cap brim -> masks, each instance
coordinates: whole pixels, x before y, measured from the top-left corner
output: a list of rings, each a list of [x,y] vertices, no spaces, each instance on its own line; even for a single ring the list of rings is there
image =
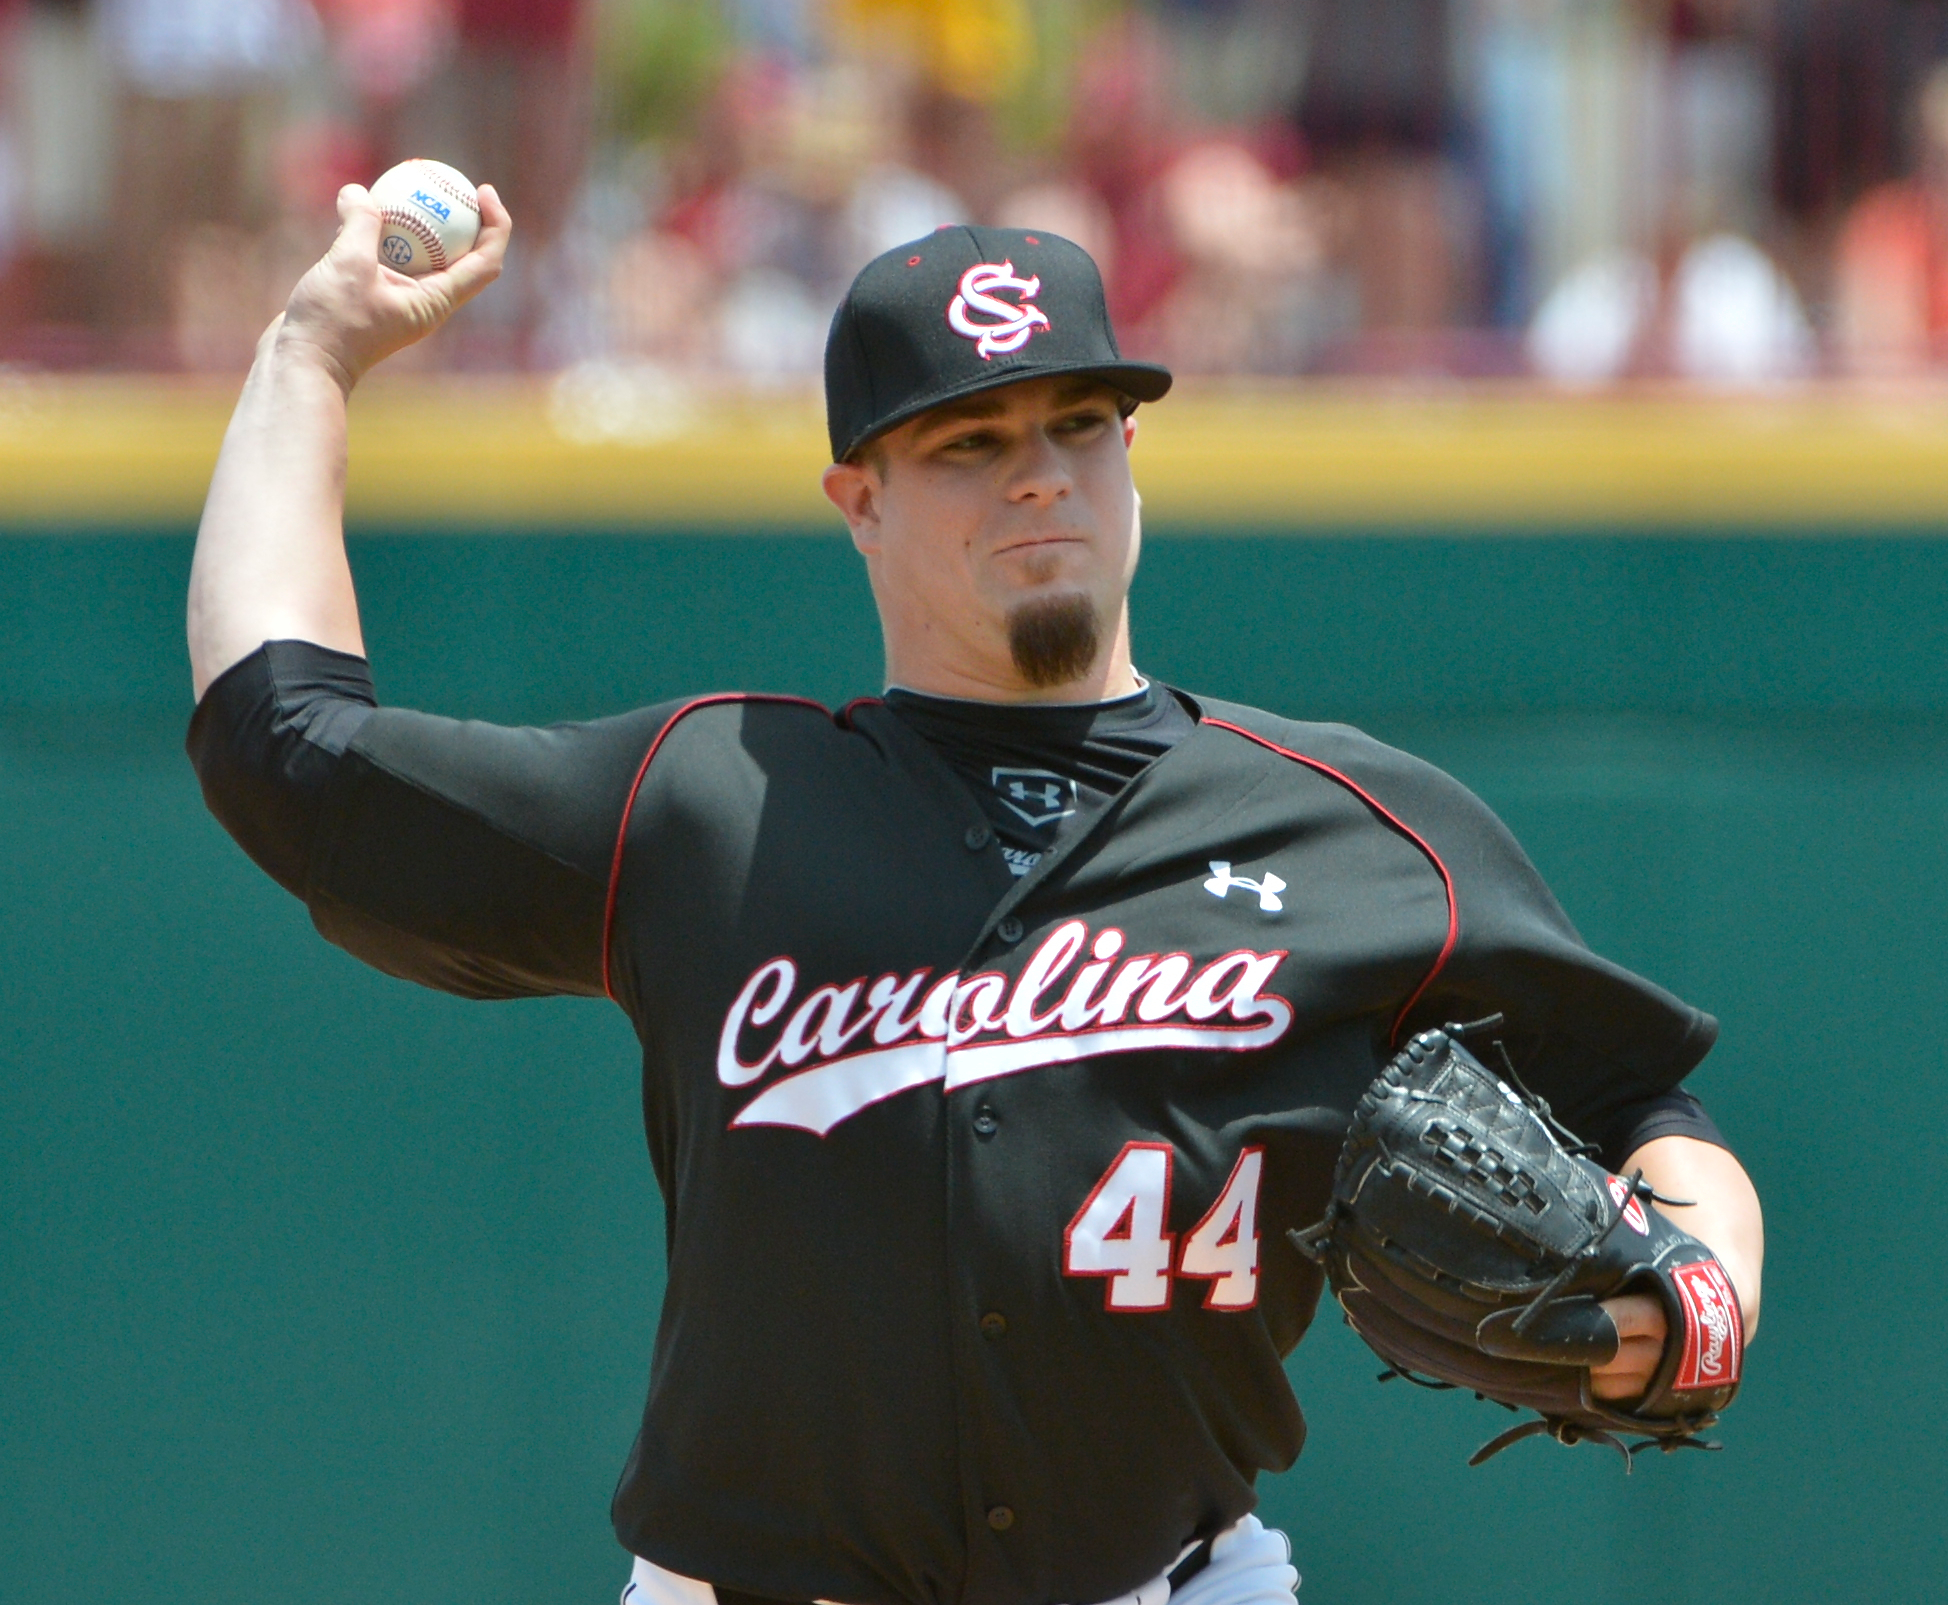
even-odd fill
[[[875,421],[872,427],[845,444],[837,459],[842,461],[870,441],[931,410],[994,389],[1040,379],[1079,376],[1096,377],[1139,402],[1153,402],[1162,398],[1172,386],[1173,374],[1159,364],[1130,361],[1078,363],[1041,363],[1005,369],[992,374],[972,377],[914,399],[902,407]]]

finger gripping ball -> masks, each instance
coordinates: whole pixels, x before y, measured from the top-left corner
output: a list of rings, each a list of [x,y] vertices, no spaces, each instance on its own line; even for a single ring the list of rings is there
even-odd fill
[[[417,277],[444,269],[472,248],[480,230],[479,202],[474,185],[455,168],[433,160],[415,158],[396,165],[381,175],[371,188],[371,197],[381,210],[382,224],[378,248],[381,261],[404,275]]]

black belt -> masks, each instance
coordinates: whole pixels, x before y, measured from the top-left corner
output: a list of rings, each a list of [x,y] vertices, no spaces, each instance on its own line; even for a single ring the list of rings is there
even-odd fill
[[[1212,1559],[1213,1540],[1208,1537],[1197,1541],[1166,1575],[1173,1593],[1206,1568]]]
[[[1180,1588],[1207,1567],[1211,1559],[1212,1539],[1206,1538],[1198,1541],[1176,1562],[1166,1575],[1173,1592]],[[790,1602],[718,1586],[713,1589],[720,1605],[796,1605]]]

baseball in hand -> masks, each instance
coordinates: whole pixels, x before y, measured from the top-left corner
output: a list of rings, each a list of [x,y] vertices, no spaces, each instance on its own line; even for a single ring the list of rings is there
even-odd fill
[[[369,189],[372,200],[381,208],[380,260],[399,272],[413,278],[445,269],[474,246],[480,230],[479,203],[474,185],[455,168],[433,160],[416,158],[400,163],[382,174]]]

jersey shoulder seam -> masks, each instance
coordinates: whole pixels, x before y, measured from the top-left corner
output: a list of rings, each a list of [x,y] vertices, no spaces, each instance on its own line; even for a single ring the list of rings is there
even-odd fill
[[[686,717],[707,707],[738,704],[787,705],[813,709],[829,721],[833,718],[831,711],[813,699],[781,693],[723,692],[693,698],[676,707],[650,741],[627,792],[621,812],[607,882],[602,920],[600,955],[604,995],[619,1004],[611,980],[611,956],[615,911],[631,817],[640,791],[652,763],[665,739]]]
[[[1333,744],[1347,746],[1356,754],[1405,758],[1416,763],[1425,762],[1388,745],[1357,726],[1335,721],[1303,721],[1247,705],[1196,696],[1202,722],[1241,725],[1255,733],[1269,735],[1293,745]]]
[[[1445,937],[1439,952],[1421,980],[1401,1006],[1393,1022],[1390,1037],[1396,1041],[1412,1009],[1445,968],[1459,941],[1459,907],[1453,877],[1443,859],[1429,841],[1368,789],[1334,765],[1299,750],[1297,744],[1288,747],[1243,724],[1207,714],[1203,723],[1231,732],[1310,769],[1352,792],[1386,827],[1407,840],[1434,868],[1442,884],[1447,914]]]

